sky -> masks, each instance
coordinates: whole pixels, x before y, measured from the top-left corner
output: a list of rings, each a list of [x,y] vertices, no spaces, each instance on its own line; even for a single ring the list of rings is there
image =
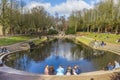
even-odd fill
[[[48,12],[52,15],[55,15],[53,14],[58,13],[58,15],[63,16],[69,16],[70,15],[72,11],[76,11],[85,9],[89,9],[93,8],[96,3],[100,2],[100,0],[23,0],[26,2],[26,6],[25,4],[24,8],[31,9],[34,7],[39,6],[43,6],[47,12]]]

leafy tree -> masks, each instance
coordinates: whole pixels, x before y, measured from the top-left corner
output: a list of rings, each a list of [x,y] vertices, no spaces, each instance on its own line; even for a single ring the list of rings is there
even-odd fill
[[[94,8],[90,9],[84,9],[81,11],[77,11],[71,14],[69,18],[69,26],[71,26],[78,30],[76,30],[74,31],[80,30],[90,32],[97,32],[95,31],[100,32],[120,32],[120,25],[119,27],[120,23],[120,2],[119,0],[117,4],[115,4],[113,0],[106,0],[104,1],[99,2],[101,3],[96,4],[96,5]]]

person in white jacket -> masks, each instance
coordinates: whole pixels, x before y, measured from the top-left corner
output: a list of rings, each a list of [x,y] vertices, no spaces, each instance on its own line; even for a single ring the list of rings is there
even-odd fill
[[[116,61],[114,61],[114,69],[116,69],[120,68],[120,64]]]

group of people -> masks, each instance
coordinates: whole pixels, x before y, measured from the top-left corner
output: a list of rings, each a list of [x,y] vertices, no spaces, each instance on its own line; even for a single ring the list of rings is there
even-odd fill
[[[5,47],[1,48],[0,49],[0,53],[6,53],[11,52]]]
[[[119,62],[115,61],[113,62],[109,62],[107,66],[106,65],[105,70],[110,70],[119,69],[120,67],[120,66]]]
[[[97,48],[101,46],[102,47],[103,47],[107,44],[103,41],[100,42],[95,40],[94,43],[94,47]]]
[[[49,66],[47,64],[44,70],[44,74],[47,75],[77,75],[81,73],[80,69],[78,65],[76,65],[72,68],[71,66],[68,66],[66,70],[60,65],[56,70],[55,72],[54,67],[55,66]]]

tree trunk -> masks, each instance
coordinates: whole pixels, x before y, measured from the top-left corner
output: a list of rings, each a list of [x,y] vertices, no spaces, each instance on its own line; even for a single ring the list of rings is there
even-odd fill
[[[24,33],[21,31],[23,31],[21,27],[20,32],[20,34]]]
[[[88,26],[87,31],[88,33],[90,31]]]
[[[4,26],[3,25],[2,30],[3,36],[7,35],[6,34],[6,32],[5,34],[6,30]]]
[[[75,26],[75,33],[77,30],[77,23]]]
[[[10,27],[10,34],[13,35],[14,35],[14,28]]]
[[[90,32],[93,32],[92,28],[90,26]]]
[[[100,27],[98,27],[98,31],[96,32],[100,33]]]
[[[118,26],[117,24],[115,31],[115,33],[118,33]]]
[[[107,28],[105,28],[105,33],[107,33]]]

